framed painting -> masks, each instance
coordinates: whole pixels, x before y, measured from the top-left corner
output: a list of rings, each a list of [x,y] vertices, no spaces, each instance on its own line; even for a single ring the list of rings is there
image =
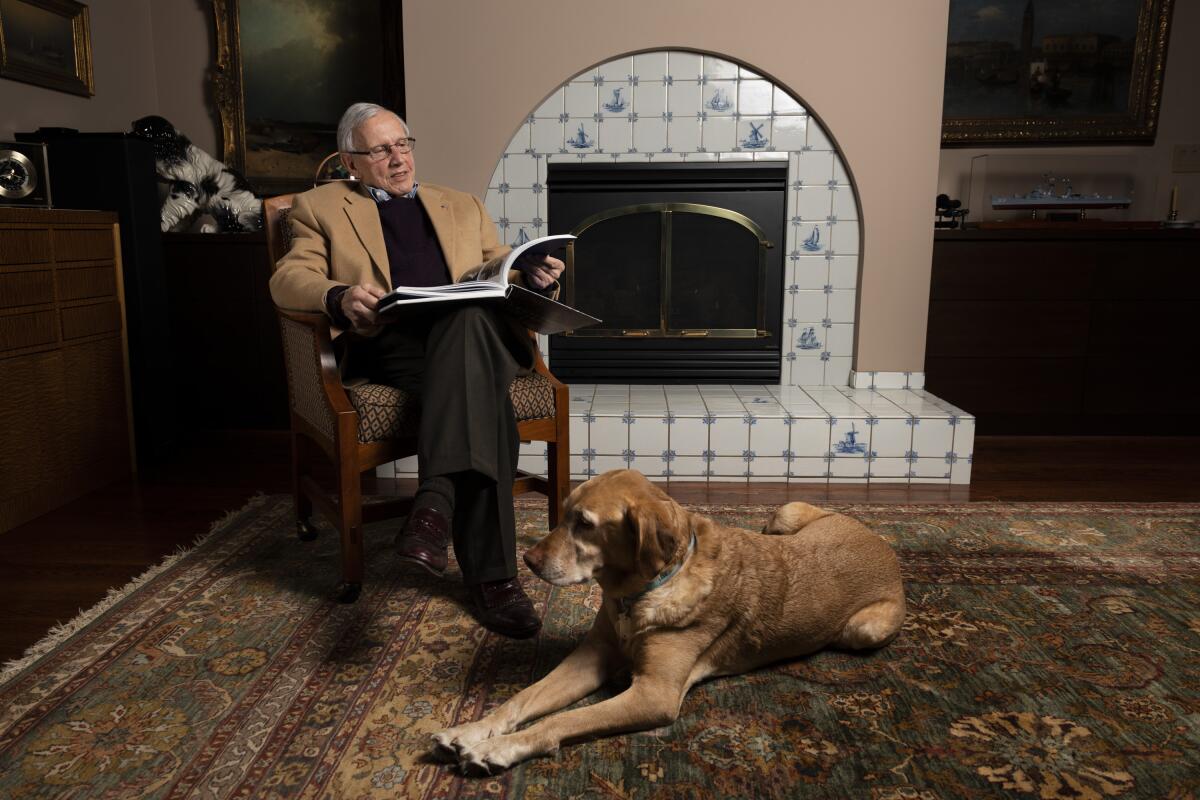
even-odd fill
[[[1153,142],[1159,110],[1173,0],[951,0],[943,104],[942,146]]]
[[[92,97],[94,91],[88,7],[72,0],[0,0],[0,77],[21,81],[56,90]]]
[[[402,38],[400,3],[388,0],[212,0],[216,22],[216,59],[212,72],[212,88],[222,123],[223,161],[244,174],[257,195],[270,195],[310,189],[320,163],[336,150],[336,125],[345,108],[357,101],[377,102],[404,114]]]

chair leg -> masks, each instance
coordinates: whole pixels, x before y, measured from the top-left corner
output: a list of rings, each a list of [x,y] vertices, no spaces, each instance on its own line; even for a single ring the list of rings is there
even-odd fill
[[[565,446],[561,446],[559,442],[549,442],[547,455],[548,467],[547,475],[549,487],[548,497],[549,513],[549,525],[551,529],[555,528],[559,523],[562,514],[563,504],[570,488],[569,455]]]
[[[297,537],[302,541],[313,541],[317,536],[317,529],[311,524],[312,504],[302,485],[302,478],[307,472],[309,452],[306,438],[293,431],[291,435],[292,455],[291,474]]]
[[[351,603],[357,600],[362,586],[364,567],[362,528],[361,476],[358,470],[357,459],[343,453],[340,459],[338,481],[339,507],[339,528],[341,535],[342,581],[335,594],[337,601],[343,603]]]

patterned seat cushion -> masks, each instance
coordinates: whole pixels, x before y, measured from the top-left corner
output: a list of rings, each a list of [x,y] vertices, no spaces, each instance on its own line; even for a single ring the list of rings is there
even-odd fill
[[[359,414],[358,440],[365,443],[416,435],[419,418],[419,399],[410,393],[386,385],[367,384],[348,388],[351,403]],[[516,378],[510,387],[510,394],[517,420],[521,421],[555,417],[554,387],[546,377],[534,373]]]

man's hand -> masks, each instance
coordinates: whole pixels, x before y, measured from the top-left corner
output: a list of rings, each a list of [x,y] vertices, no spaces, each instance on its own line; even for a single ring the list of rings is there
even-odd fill
[[[515,265],[524,272],[527,282],[537,289],[542,290],[552,285],[559,277],[565,269],[565,263],[558,259],[550,256],[542,256],[533,255],[521,257]]]
[[[384,296],[385,291],[375,285],[355,285],[341,295],[340,302],[342,311],[351,322],[354,329],[363,329],[368,328],[376,324],[377,318],[376,308],[378,303],[378,299]]]

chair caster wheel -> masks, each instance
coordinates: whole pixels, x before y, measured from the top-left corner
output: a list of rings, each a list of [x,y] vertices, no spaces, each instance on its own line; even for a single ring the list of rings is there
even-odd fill
[[[338,603],[347,604],[354,603],[360,595],[362,584],[360,583],[342,582],[337,588],[334,593],[334,598]]]
[[[296,533],[299,540],[306,542],[315,540],[318,535],[317,529],[311,525],[305,520],[301,520],[296,522]]]

